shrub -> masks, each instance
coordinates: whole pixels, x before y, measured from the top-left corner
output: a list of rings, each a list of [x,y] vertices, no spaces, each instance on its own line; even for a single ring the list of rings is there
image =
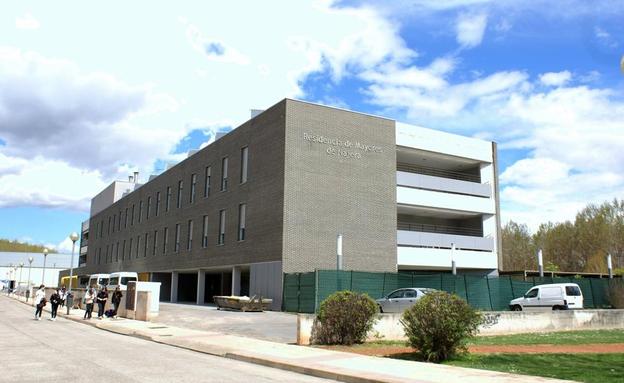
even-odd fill
[[[608,299],[612,307],[616,309],[624,309],[624,282],[616,280],[611,280],[607,292]]]
[[[426,295],[410,308],[404,312],[401,321],[410,345],[419,351],[425,361],[440,362],[466,351],[466,340],[472,337],[477,333],[479,324],[483,321],[480,313],[458,297],[442,291],[436,291]]]
[[[367,334],[371,329],[376,320],[376,316],[378,309],[376,302],[366,294],[360,294],[349,291],[340,291],[332,294],[321,303],[312,333],[312,342],[319,344],[339,344],[348,345],[364,342]]]

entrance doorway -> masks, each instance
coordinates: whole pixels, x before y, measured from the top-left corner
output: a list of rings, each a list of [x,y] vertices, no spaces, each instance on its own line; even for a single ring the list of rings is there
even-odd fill
[[[160,301],[171,301],[171,271],[166,273],[152,273],[151,280],[153,282],[161,282],[160,289]]]
[[[196,303],[197,297],[197,280],[198,276],[197,273],[188,274],[186,273],[178,273],[178,302],[189,302]]]
[[[223,295],[227,296],[231,295],[231,272],[223,272],[209,273],[207,272],[205,276],[205,286],[204,303],[214,303],[213,297]]]

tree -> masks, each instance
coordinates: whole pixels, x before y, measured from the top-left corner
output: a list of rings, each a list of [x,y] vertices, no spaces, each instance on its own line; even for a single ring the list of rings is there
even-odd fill
[[[523,270],[531,268],[535,251],[532,241],[531,235],[526,225],[517,223],[513,221],[509,221],[502,229],[502,234],[503,270]]]

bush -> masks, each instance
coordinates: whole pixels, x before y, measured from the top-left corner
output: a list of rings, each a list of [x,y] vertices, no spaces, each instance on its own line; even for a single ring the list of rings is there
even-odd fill
[[[376,316],[378,309],[376,302],[366,294],[360,294],[349,291],[340,291],[332,294],[322,302],[312,332],[312,342],[319,344],[335,344],[350,345],[364,342],[367,334],[371,329],[376,320]]]
[[[440,362],[466,351],[466,340],[474,336],[478,332],[478,327],[482,321],[482,317],[480,313],[458,297],[442,291],[436,291],[426,295],[410,308],[404,312],[401,321],[410,345],[419,351],[425,361]]]
[[[624,309],[624,282],[616,280],[611,280],[607,292],[608,299],[612,307],[616,309]]]

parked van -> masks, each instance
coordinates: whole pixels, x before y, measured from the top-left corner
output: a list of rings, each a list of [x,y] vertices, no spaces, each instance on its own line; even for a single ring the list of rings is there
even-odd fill
[[[133,281],[138,281],[138,274],[135,272],[116,272],[110,274],[108,286],[107,287],[109,291],[113,291],[117,286],[120,286],[120,290],[124,291],[127,290],[127,286],[128,282]]]
[[[561,283],[557,284],[548,284],[535,286],[526,292],[523,297],[511,300],[509,306],[512,311],[535,311],[556,310],[579,309],[583,309],[583,297],[581,289],[577,284],[569,283]]]
[[[109,274],[92,274],[94,275],[90,275],[87,286],[86,285],[87,288],[91,287],[96,286],[97,290],[107,286],[109,282]]]

